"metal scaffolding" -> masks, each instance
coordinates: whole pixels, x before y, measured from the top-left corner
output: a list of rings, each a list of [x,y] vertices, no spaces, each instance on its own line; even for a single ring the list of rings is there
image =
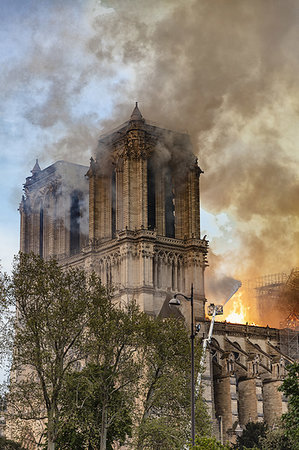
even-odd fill
[[[291,358],[295,360],[299,360],[299,316],[297,316],[297,324],[296,328],[285,328],[281,330],[280,331],[280,350]]]
[[[256,299],[261,324],[268,320],[271,324],[271,319],[278,313],[282,319],[274,325],[280,328],[280,345],[281,351],[293,359],[299,360],[299,268],[294,268],[288,276],[286,273],[277,273],[264,276],[242,283],[246,287]]]

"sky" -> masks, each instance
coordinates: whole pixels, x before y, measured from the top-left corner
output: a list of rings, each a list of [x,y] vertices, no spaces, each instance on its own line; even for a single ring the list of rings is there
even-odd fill
[[[210,244],[208,280],[226,275],[243,280],[270,273],[288,272],[299,263],[299,208],[298,141],[299,88],[298,83],[299,57],[299,5],[297,0],[150,0],[11,0],[0,4],[0,211],[0,258],[3,269],[10,271],[13,256],[19,249],[19,220],[18,207],[22,193],[22,186],[38,158],[41,169],[60,159],[88,165],[95,148],[98,136],[128,119],[137,100],[144,117],[163,127],[189,133],[202,170],[201,193],[202,210],[201,219],[202,235],[207,234]]]

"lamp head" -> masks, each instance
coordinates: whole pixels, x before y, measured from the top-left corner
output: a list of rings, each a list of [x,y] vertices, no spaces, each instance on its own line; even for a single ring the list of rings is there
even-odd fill
[[[181,304],[180,300],[178,298],[174,297],[169,301],[169,305],[172,306],[180,306]]]

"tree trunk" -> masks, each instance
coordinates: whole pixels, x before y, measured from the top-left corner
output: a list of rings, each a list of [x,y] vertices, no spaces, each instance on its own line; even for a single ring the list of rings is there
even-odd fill
[[[104,405],[103,404],[102,413],[101,434],[100,449],[101,450],[106,450],[107,432],[107,407]]]
[[[54,419],[54,413],[53,409],[50,409],[48,412],[48,416],[47,435],[48,443],[47,450],[55,450],[54,434],[55,430]]]
[[[47,450],[55,450],[55,443],[52,441],[51,443],[48,437],[48,443]]]

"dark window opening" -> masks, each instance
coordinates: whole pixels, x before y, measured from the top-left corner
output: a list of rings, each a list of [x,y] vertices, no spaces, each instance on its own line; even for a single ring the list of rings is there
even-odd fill
[[[174,238],[175,236],[175,214],[174,195],[171,176],[169,172],[165,177],[165,233],[167,237],[171,237]]]
[[[43,253],[44,229],[44,215],[43,208],[40,209],[39,222],[39,253],[40,257],[43,257]]]
[[[71,198],[70,221],[70,253],[73,254],[78,253],[80,248],[80,209],[79,198],[77,194],[73,194]]]
[[[234,354],[235,360],[236,361],[238,361],[240,358],[240,353],[233,351],[232,353]]]
[[[116,175],[115,171],[113,171],[112,176],[112,187],[111,185],[112,193],[111,212],[111,218],[112,234],[112,238],[115,238],[116,232]]]
[[[147,170],[147,187],[148,187],[147,191],[148,213],[148,228],[152,230],[156,227],[156,203],[155,182],[155,178],[154,171],[150,163],[150,161],[148,161]]]

